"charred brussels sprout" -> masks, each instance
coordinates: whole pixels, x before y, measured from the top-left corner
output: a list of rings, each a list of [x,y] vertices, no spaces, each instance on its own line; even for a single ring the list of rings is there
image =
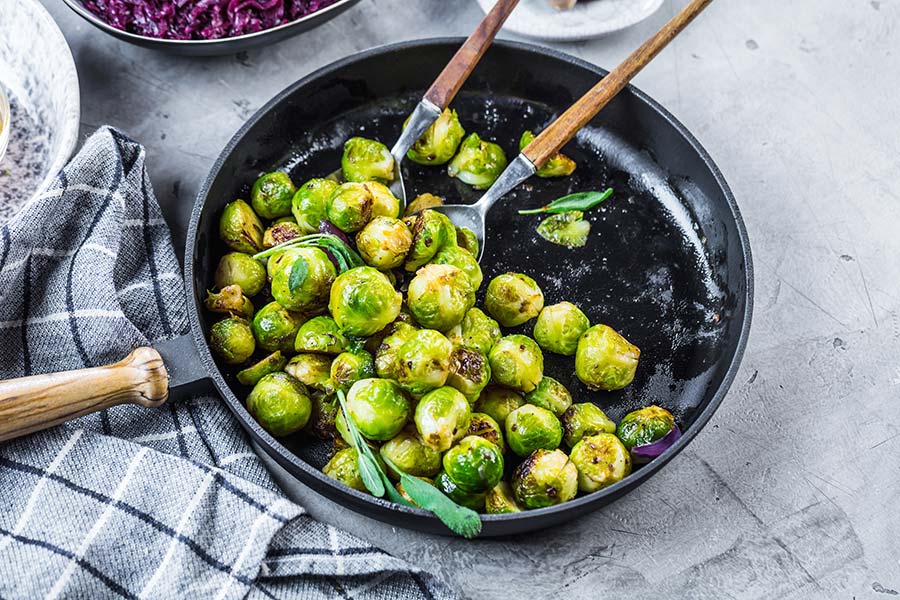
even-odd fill
[[[432,260],[439,250],[446,245],[455,243],[455,228],[446,215],[432,210],[425,210],[412,217],[407,217],[405,220],[410,227],[413,237],[412,245],[406,259],[404,267],[406,271],[413,272]]]
[[[467,436],[445,453],[442,460],[443,468],[448,477],[462,490],[469,493],[485,492],[495,486],[501,479],[503,475],[504,463],[502,453],[496,445],[479,436]]]
[[[395,218],[378,216],[373,219],[357,234],[356,239],[357,248],[364,261],[369,265],[382,270],[387,270],[401,267],[412,244],[412,235],[407,226],[401,221]]]
[[[305,353],[294,356],[284,368],[286,372],[310,388],[323,392],[329,391],[330,372],[332,361],[331,356],[321,354]]]
[[[484,305],[488,313],[504,327],[512,327],[522,324],[539,315],[544,306],[544,297],[540,288],[532,278],[520,273],[505,273],[492,279],[487,288]]]
[[[443,452],[449,449],[455,442],[463,437],[468,429],[471,413],[468,402],[460,392],[451,387],[442,387],[425,394],[420,400],[415,410],[414,421],[417,429],[425,444],[437,452]]]
[[[447,331],[462,321],[466,313],[475,303],[475,290],[469,278],[463,270],[451,265],[430,264],[421,268],[409,284],[407,298],[409,308],[417,322],[425,327],[441,331]]]
[[[219,262],[214,275],[214,284],[216,288],[221,289],[233,285],[239,285],[244,295],[249,297],[254,296],[262,290],[266,282],[266,270],[261,262],[242,252],[230,252],[222,257]]]
[[[562,416],[572,404],[572,396],[568,389],[560,382],[548,376],[544,376],[536,388],[530,392],[525,397],[525,401],[530,404],[549,410],[558,416]]]
[[[286,173],[276,171],[262,175],[254,183],[251,190],[251,203],[255,212],[264,219],[272,220],[291,214],[291,201],[296,189],[289,177]]]
[[[379,331],[396,319],[400,312],[403,295],[396,291],[386,276],[375,268],[365,266],[350,269],[339,276],[331,287],[329,309],[334,319],[346,334],[356,336],[369,336]]]
[[[365,350],[358,350],[354,352],[344,352],[337,356],[331,364],[330,373],[330,385],[336,389],[346,390],[356,382],[362,379],[373,378],[376,374],[373,356]]]
[[[491,142],[483,141],[478,134],[472,133],[463,140],[458,153],[448,165],[448,175],[459,179],[477,189],[487,189],[492,185],[507,166],[507,159],[504,152],[500,146]]]
[[[575,354],[579,338],[591,326],[587,317],[577,306],[569,302],[562,302],[554,305],[546,306],[541,310],[534,327],[533,336],[542,349],[566,356],[571,356]]]
[[[400,214],[400,199],[396,198],[387,186],[381,183],[370,181],[363,184],[369,191],[372,195],[373,200],[372,207],[372,217],[376,217],[381,216],[393,218],[398,218]]]
[[[521,512],[521,510],[517,504],[511,486],[507,482],[501,481],[493,488],[487,492],[485,502],[485,511],[489,514],[503,514]]]
[[[477,261],[473,255],[463,248],[458,246],[444,246],[435,256],[431,262],[438,265],[449,265],[457,267],[464,272],[468,276],[474,290],[477,291],[480,287],[483,280],[483,276],[482,271]]]
[[[210,348],[227,364],[235,365],[245,362],[255,352],[255,340],[249,322],[241,317],[230,317],[214,324],[210,330]]]
[[[441,470],[441,454],[426,445],[413,427],[407,427],[396,436],[384,443],[380,449],[381,456],[385,459],[388,475],[397,481],[401,476],[390,466],[393,464],[405,473],[418,477],[433,477]]]
[[[577,376],[589,389],[610,391],[624,388],[631,383],[635,375],[641,351],[613,329],[605,325],[595,325],[587,330],[578,341],[575,362]]]
[[[321,392],[311,394],[312,408],[312,413],[305,429],[310,434],[324,441],[339,443],[343,441],[337,430],[336,423],[337,414],[340,409],[339,403],[336,397],[332,395],[327,395]]]
[[[391,327],[391,332],[383,339],[376,352],[375,360],[376,370],[379,377],[397,380],[399,376],[400,367],[399,364],[399,351],[405,342],[411,339],[416,332],[416,328],[404,322],[396,322]]]
[[[324,308],[327,302],[330,288],[336,277],[336,269],[324,251],[318,248],[308,247],[292,248],[284,252],[272,279],[271,292],[274,299],[287,309],[296,311],[311,312]],[[302,275],[297,286],[294,269],[302,268]],[[295,265],[299,261],[303,261],[302,265]]]
[[[265,230],[263,240],[263,247],[270,248],[299,237],[304,234],[302,228],[294,221],[293,217],[285,217],[278,220]]]
[[[535,174],[540,177],[545,178],[568,176],[572,174],[576,168],[576,163],[571,159],[561,153],[557,153],[548,160],[543,167],[536,170]],[[531,131],[526,130],[521,137],[519,143],[519,147],[520,151],[526,147],[535,139],[535,135]]]
[[[467,436],[479,436],[494,444],[499,448],[501,453],[505,453],[505,445],[500,426],[493,418],[486,414],[472,412],[469,427],[466,433]]]
[[[219,224],[219,236],[230,248],[236,251],[251,254],[259,252],[262,248],[264,227],[259,218],[250,206],[244,201],[239,199],[225,205]]]
[[[369,378],[355,382],[347,393],[346,404],[348,413],[361,434],[368,439],[378,441],[386,441],[398,434],[405,424],[410,412],[409,402],[401,389],[392,381],[383,379]]]
[[[327,464],[323,467],[322,472],[327,476],[353,489],[364,492],[368,492],[360,474],[358,464],[359,460],[356,448],[349,447],[338,451]]]
[[[485,499],[486,495],[484,492],[470,493],[463,490],[452,480],[446,472],[441,471],[435,479],[435,487],[443,493],[454,502],[459,505],[479,512],[483,512],[485,508]]]
[[[578,470],[562,450],[536,450],[523,461],[514,471],[512,479],[512,487],[517,504],[527,509],[541,508],[558,504],[571,500],[578,492]]]
[[[310,234],[318,232],[321,221],[326,219],[326,208],[329,198],[338,186],[337,182],[327,179],[311,179],[301,186],[293,196],[291,206],[291,211],[296,222],[303,234]]]
[[[254,309],[252,302],[242,294],[242,288],[236,284],[222,288],[219,293],[207,292],[207,297],[204,304],[207,309],[212,312],[236,315],[249,319],[253,317]]]
[[[394,176],[394,159],[389,150],[385,145],[377,141],[359,137],[354,137],[345,142],[341,165],[344,180],[350,182],[360,182],[371,181],[390,182]]]
[[[599,433],[612,433],[616,431],[616,426],[599,407],[589,402],[572,404],[561,417],[564,433],[564,441],[569,447],[573,447],[576,443],[584,437],[595,435]]]
[[[489,353],[489,361],[492,373],[492,379],[495,383],[509,387],[522,392],[529,392],[535,389],[543,377],[543,356],[539,347],[533,340],[523,335],[512,335],[501,338],[494,346]]]
[[[285,367],[287,360],[280,351],[276,351],[251,366],[238,372],[235,376],[242,385],[255,386],[261,378],[268,374],[280,371]]]
[[[479,242],[476,235],[471,229],[464,227],[456,227],[457,237],[457,245],[463,249],[469,252],[472,256],[477,258],[479,254]]]
[[[320,316],[309,320],[301,325],[295,337],[294,348],[297,352],[305,352],[336,355],[347,350],[349,342],[343,334],[334,319],[326,316]]]
[[[502,335],[498,323],[479,309],[473,307],[468,311],[460,324],[449,331],[447,335],[455,345],[482,353],[487,355]]]
[[[364,227],[372,218],[374,198],[369,188],[365,184],[351,182],[342,184],[334,190],[326,205],[326,216],[329,221],[344,232],[350,233],[358,231]]]
[[[449,375],[450,369],[450,357],[452,350],[452,345],[447,338],[435,330],[424,329],[415,331],[406,342],[401,345],[397,354],[397,382],[405,389],[413,394],[421,394],[440,387],[444,385]]]
[[[310,398],[304,385],[286,373],[279,372],[266,375],[255,385],[246,400],[248,412],[273,436],[283,436],[291,434],[303,428],[310,418],[312,407]]]
[[[404,216],[414,215],[426,209],[442,206],[444,202],[442,198],[433,194],[427,193],[419,194],[411,203],[409,203],[404,212]]]
[[[499,425],[503,426],[509,414],[525,404],[522,395],[515,391],[501,386],[489,385],[482,392],[479,398],[474,405],[474,410],[486,414],[496,421]]]
[[[615,435],[608,433],[600,433],[595,435],[584,438],[575,444],[570,454],[570,459],[575,465],[578,471],[578,489],[583,492],[593,492],[618,482],[631,473],[632,463],[630,454],[623,444]]]
[[[303,321],[301,316],[286,309],[277,302],[271,302],[260,309],[256,314],[252,323],[252,330],[258,344],[262,349],[271,352],[278,350],[285,351],[294,350],[294,340]]]
[[[450,373],[445,383],[461,392],[472,405],[479,397],[482,391],[489,382],[491,377],[491,371],[487,357],[479,352],[459,347],[453,350],[450,356]]]
[[[510,448],[518,455],[524,457],[539,449],[550,450],[558,448],[562,440],[563,430],[558,418],[550,411],[530,404],[526,404],[509,414],[505,423],[505,439]]]
[[[461,124],[455,110],[445,108],[438,118],[417,141],[407,153],[407,158],[419,164],[426,165],[441,165],[452,159],[466,132]]]
[[[651,405],[627,414],[620,422],[616,431],[619,438],[629,451],[634,447],[649,444],[666,436],[675,426],[674,416],[667,410],[655,405]]]

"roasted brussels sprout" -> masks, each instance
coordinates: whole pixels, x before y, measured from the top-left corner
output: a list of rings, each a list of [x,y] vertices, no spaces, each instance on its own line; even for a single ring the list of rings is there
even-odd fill
[[[291,201],[296,189],[289,177],[286,173],[277,171],[262,175],[254,183],[251,190],[251,202],[253,210],[262,218],[272,220],[289,215],[291,211]]]
[[[518,273],[505,273],[492,279],[487,288],[484,305],[488,313],[504,327],[512,327],[522,324],[539,315],[544,306],[544,299],[542,291],[534,280],[526,275]]]
[[[259,252],[262,248],[264,227],[259,218],[250,206],[245,201],[238,199],[225,206],[219,222],[219,236],[230,248],[236,251],[251,254]]]
[[[541,310],[534,327],[534,338],[543,350],[566,356],[571,356],[575,354],[579,338],[590,326],[588,318],[578,307],[569,302],[562,302],[557,304],[546,306]]]
[[[514,471],[512,479],[512,487],[516,501],[521,507],[532,509],[555,505],[571,500],[578,492],[578,470],[562,450],[536,450],[523,461]]]
[[[357,248],[361,256],[367,264],[381,270],[387,270],[401,267],[412,243],[412,234],[406,225],[401,221],[395,218],[378,216],[373,219],[357,234],[356,239]]]
[[[434,485],[438,489],[454,502],[459,505],[479,512],[483,512],[485,508],[485,499],[486,495],[484,492],[470,493],[463,490],[452,480],[446,472],[441,471],[435,479]]]
[[[287,309],[296,311],[313,312],[324,308],[327,303],[329,291],[337,274],[334,265],[322,249],[311,247],[298,247],[287,250],[282,254],[272,279],[271,292],[274,299]],[[292,286],[294,268],[303,268],[303,275],[296,287]],[[303,261],[302,265],[294,265],[298,261]]]
[[[395,218],[400,217],[400,199],[396,198],[387,186],[381,183],[373,181],[368,181],[363,184],[369,190],[372,195],[373,201],[371,214],[373,218],[380,216]]]
[[[326,316],[318,316],[302,324],[297,332],[294,343],[294,349],[298,352],[306,352],[337,355],[344,351],[348,348],[349,342],[343,334],[334,319]]]
[[[282,370],[285,366],[287,360],[280,351],[276,351],[260,360],[251,366],[238,372],[235,377],[241,384],[249,386],[255,386],[263,376]]]
[[[386,276],[375,268],[366,266],[351,269],[341,274],[333,283],[330,294],[329,310],[344,333],[355,336],[369,336],[379,331],[396,319],[400,312],[402,301],[402,294],[396,291]]]
[[[371,181],[390,182],[394,177],[394,159],[387,147],[380,142],[360,137],[354,137],[345,142],[341,165],[344,180],[350,182],[360,182]]]
[[[356,448],[349,447],[338,451],[321,470],[325,475],[353,489],[364,492],[368,492],[360,474],[358,465],[359,459]]]
[[[557,153],[551,157],[542,167],[536,170],[535,174],[540,177],[545,178],[568,176],[574,172],[576,168],[576,163],[571,159],[561,153]],[[522,135],[519,142],[519,150],[521,151],[526,147],[535,139],[535,135],[527,129]]]
[[[491,142],[483,141],[478,134],[472,133],[463,140],[458,153],[448,165],[448,176],[457,178],[477,189],[487,189],[492,185],[507,166],[507,159],[504,152],[500,146]]]
[[[317,179],[309,180],[299,188],[292,198],[291,211],[296,222],[303,234],[310,234],[318,232],[321,221],[326,219],[326,208],[328,200],[339,184],[329,179]]]
[[[541,221],[536,229],[537,233],[544,239],[552,243],[570,248],[580,248],[585,246],[590,232],[590,222],[583,219],[583,211],[569,211],[549,216]]]
[[[511,389],[495,385],[488,385],[482,392],[474,406],[475,411],[486,414],[496,421],[501,426],[503,426],[509,414],[525,404],[525,402],[521,394]]]
[[[330,391],[330,376],[332,357],[324,354],[304,353],[293,357],[284,368],[286,372],[301,382],[309,388],[323,392]]]
[[[253,388],[246,400],[248,412],[273,436],[283,436],[291,434],[303,428],[310,418],[312,407],[308,391],[304,385],[286,373],[276,372],[264,376]]]
[[[675,426],[674,416],[667,410],[655,405],[651,405],[632,412],[623,417],[616,430],[616,434],[629,451],[636,446],[640,446],[654,442],[666,436]]]
[[[349,233],[359,231],[371,220],[374,198],[369,187],[362,183],[355,183],[351,182],[342,184],[334,190],[326,205],[326,214],[328,221],[343,231]]]
[[[454,345],[476,351],[482,354],[487,355],[502,335],[498,323],[478,308],[473,307],[468,311],[460,324],[449,331],[447,335]]]
[[[371,354],[364,350],[357,350],[353,352],[344,352],[337,356],[331,364],[330,375],[330,384],[335,389],[346,390],[356,382],[362,379],[372,378],[376,376],[374,360]]]
[[[425,210],[414,216],[405,218],[404,222],[410,227],[413,237],[412,245],[405,261],[404,268],[409,272],[413,272],[432,260],[439,250],[446,245],[455,243],[455,228],[446,215],[432,210]]]
[[[501,453],[505,453],[505,444],[500,425],[491,417],[488,414],[472,412],[469,427],[466,433],[467,436],[479,436],[494,444],[500,449]]]
[[[487,357],[479,352],[460,347],[453,349],[450,358],[450,373],[445,383],[461,392],[471,404],[474,404],[491,378],[491,371]]]
[[[580,338],[577,345],[575,364],[577,377],[590,389],[611,391],[624,388],[634,380],[640,354],[639,349],[610,327],[603,325],[595,325],[587,330]]]
[[[389,440],[400,432],[405,424],[410,413],[409,402],[403,392],[395,382],[386,379],[371,378],[358,381],[351,386],[346,398],[346,404],[349,416],[361,434],[368,439],[379,441]]]
[[[397,322],[390,326],[391,330],[389,334],[382,340],[376,351],[375,360],[376,370],[379,377],[397,380],[399,376],[400,367],[398,358],[400,349],[406,341],[410,340],[416,332],[416,328],[404,322]]]
[[[294,349],[294,343],[298,330],[303,322],[303,318],[298,314],[287,310],[277,302],[273,301],[260,309],[253,318],[252,325],[253,334],[259,347],[268,352],[279,350],[286,352]]]
[[[493,488],[486,493],[485,506],[485,512],[489,514],[501,514],[521,512],[516,502],[511,486],[506,481],[501,481]]]
[[[479,242],[476,235],[471,229],[464,227],[456,227],[457,237],[457,245],[463,249],[469,252],[472,256],[477,258],[479,254]]]
[[[417,141],[407,153],[407,158],[419,164],[426,165],[441,165],[453,158],[460,143],[465,135],[465,131],[460,123],[456,110],[445,108],[438,118]]]
[[[227,364],[235,365],[245,362],[255,352],[255,340],[249,322],[241,317],[232,316],[216,323],[210,328],[210,348]]]
[[[543,375],[543,356],[539,347],[533,340],[523,335],[509,335],[500,339],[491,350],[488,356],[492,374],[492,379],[495,383],[509,387],[522,392],[529,392],[535,389],[540,382]]]
[[[452,345],[447,338],[435,330],[424,329],[415,331],[406,342],[401,345],[397,353],[397,382],[406,390],[413,394],[421,394],[442,386],[446,383],[450,370],[450,357],[452,350]]]
[[[338,413],[341,409],[336,396],[326,394],[322,392],[315,392],[310,395],[312,403],[312,413],[304,431],[322,440],[333,442],[337,445],[344,442],[337,430],[336,421]]]
[[[380,449],[380,454],[385,460],[388,475],[395,480],[400,480],[400,475],[392,468],[392,464],[407,474],[419,477],[433,477],[441,470],[441,457],[440,453],[426,445],[418,434],[414,427],[407,427],[397,435],[383,444]]]
[[[589,402],[572,404],[561,417],[564,433],[564,441],[570,448],[583,438],[601,433],[612,433],[616,431],[616,426],[599,407]]]
[[[465,437],[456,445],[450,448],[443,456],[442,463],[444,471],[451,480],[461,489],[469,493],[485,492],[495,486],[501,479],[503,475],[504,463],[502,453],[496,445],[481,437],[472,435]]]
[[[425,444],[436,451],[443,452],[449,449],[454,443],[465,435],[468,429],[471,413],[468,403],[465,398],[459,391],[449,387],[441,387],[426,394],[421,398],[415,410],[414,421],[417,429]]]
[[[559,417],[563,415],[572,404],[572,396],[568,389],[561,383],[555,379],[545,375],[535,389],[525,395],[525,401],[530,404],[549,410]]]
[[[267,249],[299,237],[303,235],[303,230],[292,217],[283,217],[275,222],[265,230],[263,240],[263,246]]]
[[[228,314],[239,316],[249,319],[253,317],[254,309],[252,302],[242,294],[242,288],[236,284],[222,288],[218,293],[208,291],[204,304],[207,309],[212,312]]]
[[[475,303],[475,290],[469,278],[463,270],[451,265],[430,264],[421,268],[409,284],[407,298],[409,309],[418,323],[425,327],[441,331],[447,331],[462,321],[466,313]]]
[[[266,282],[266,270],[263,264],[249,255],[241,252],[231,252],[226,254],[220,259],[214,275],[214,286],[220,290],[232,285],[239,285],[244,295],[249,297],[254,296],[262,290]]]
[[[442,198],[433,194],[428,193],[424,193],[419,195],[411,202],[407,206],[403,216],[410,216],[429,208],[433,208],[438,206],[442,206],[444,202]]]
[[[560,421],[551,411],[529,404],[525,404],[508,415],[505,424],[505,436],[506,442],[513,451],[520,456],[524,457],[539,449],[552,450],[558,448],[562,440],[563,430]]]
[[[474,256],[462,247],[449,245],[442,248],[435,256],[431,262],[438,265],[451,265],[456,267],[466,273],[470,280],[473,288],[476,291],[480,288],[483,278],[482,270]]]
[[[615,435],[608,433],[600,433],[582,439],[574,445],[570,454],[570,459],[575,465],[578,471],[578,489],[583,492],[593,492],[618,482],[631,473],[632,463],[629,451]]]

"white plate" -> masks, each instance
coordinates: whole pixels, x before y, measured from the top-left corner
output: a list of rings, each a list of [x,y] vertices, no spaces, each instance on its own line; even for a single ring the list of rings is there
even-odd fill
[[[520,0],[519,4],[510,16],[504,26],[505,30],[532,38],[550,41],[574,41],[594,38],[629,27],[649,17],[659,9],[665,0],[579,0],[573,9],[566,11],[557,11],[550,4],[549,0]],[[479,5],[486,12],[495,5],[495,0],[478,0]]]

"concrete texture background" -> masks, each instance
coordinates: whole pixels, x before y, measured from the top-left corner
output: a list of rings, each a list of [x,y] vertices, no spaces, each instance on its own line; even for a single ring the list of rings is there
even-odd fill
[[[756,266],[756,313],[749,347],[735,385],[711,423],[667,468],[635,492],[588,517],[557,529],[515,538],[469,542],[395,529],[346,511],[294,483],[288,491],[317,516],[437,572],[466,597],[686,598],[888,598],[900,591],[900,420],[896,416],[900,386],[900,182],[900,105],[896,101],[900,70],[900,2],[893,0],[721,0],[637,78],[636,84],[664,104],[697,135],[722,169],[740,203],[750,233]],[[199,60],[166,56],[121,43],[95,31],[56,0],[44,0],[70,41],[82,81],[83,135],[108,122],[146,144],[155,186],[180,250],[193,198],[216,155],[241,123],[276,92],[313,69],[360,50],[394,40],[467,34],[483,14],[472,0],[367,0],[318,30],[278,45],[241,55]],[[601,40],[554,46],[609,69],[686,2],[671,0],[655,17],[631,29]]]

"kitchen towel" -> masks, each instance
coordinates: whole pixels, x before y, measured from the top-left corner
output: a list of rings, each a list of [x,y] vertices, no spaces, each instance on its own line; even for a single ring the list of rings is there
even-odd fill
[[[432,576],[336,528],[316,521],[280,493],[230,413],[217,397],[197,397],[150,410],[126,404],[40,433],[0,444],[0,598],[290,598],[441,599],[454,597],[450,590]],[[119,360],[136,347],[188,332],[181,272],[146,171],[144,148],[112,128],[98,129],[48,190],[0,229],[0,379],[108,364]]]

